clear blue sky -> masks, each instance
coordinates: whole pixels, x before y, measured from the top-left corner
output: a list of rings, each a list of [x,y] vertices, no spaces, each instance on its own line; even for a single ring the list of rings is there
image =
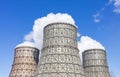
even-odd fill
[[[85,35],[89,36],[98,41],[106,48],[107,54],[107,58],[110,72],[111,70],[115,76],[116,77],[120,77],[120,70],[119,72],[120,64],[119,60],[120,56],[120,14],[118,13],[113,12],[113,11],[115,8],[113,4],[109,5],[105,5],[110,1],[106,0],[0,0],[0,53],[0,77],[8,77],[9,74],[11,69],[14,57],[14,49],[16,45],[22,42],[25,35],[29,33],[32,29],[34,22],[36,19],[47,15],[47,14],[52,12],[55,13],[59,13],[57,12],[63,13],[67,13],[71,15],[74,19],[79,29],[80,30],[78,30],[81,35]],[[94,22],[95,19],[99,20],[99,22]],[[92,16],[95,15],[96,15],[96,18]],[[98,13],[100,14],[97,15],[97,12]],[[103,7],[104,9],[104,10],[102,9]]]

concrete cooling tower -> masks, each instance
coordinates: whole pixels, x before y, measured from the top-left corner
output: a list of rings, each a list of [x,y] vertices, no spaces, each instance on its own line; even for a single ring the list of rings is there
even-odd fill
[[[14,56],[14,60],[11,71],[9,77],[33,77],[35,71],[37,66],[38,60],[38,58],[39,50],[32,45],[31,44],[25,45],[23,44],[18,45],[15,49]]]
[[[107,63],[106,54],[105,50],[101,49],[87,49],[89,50],[85,50],[83,53],[83,64],[85,72],[86,77],[110,77],[110,76]]]
[[[82,65],[80,61],[79,51],[77,47],[77,29],[74,25],[66,23],[51,23],[44,27],[44,35],[43,46],[41,51],[41,55],[37,69],[34,77],[84,77],[83,69]]]

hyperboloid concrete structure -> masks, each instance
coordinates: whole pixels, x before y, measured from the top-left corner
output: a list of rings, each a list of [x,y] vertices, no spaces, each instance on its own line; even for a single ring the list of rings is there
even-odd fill
[[[110,75],[107,62],[106,53],[105,49],[104,48],[100,48],[96,45],[95,46],[96,41],[94,42],[90,42],[93,44],[87,45],[89,44],[87,40],[87,42],[81,49],[84,47],[86,48],[82,54],[82,63],[81,61],[78,48],[77,41],[77,29],[75,25],[68,23],[58,22],[53,23],[47,24],[44,28],[43,33],[43,43],[41,51],[40,58],[38,58],[39,56],[39,51],[34,45],[29,43],[23,44],[18,45],[15,49],[14,57],[14,61],[12,67],[9,77],[110,77]],[[90,47],[93,46],[92,48]],[[97,44],[99,44],[98,42]],[[96,48],[97,46],[98,48]]]
[[[85,72],[86,77],[110,77],[109,71],[107,63],[106,55],[106,51],[102,49],[88,49],[90,50],[85,50],[83,53],[83,64]]]
[[[39,50],[33,46],[26,46],[20,45],[21,46],[17,46],[15,49],[14,56],[14,60],[11,71],[9,77],[33,77],[35,71],[37,66],[38,60]]]
[[[59,23],[54,23],[48,24],[46,27],[45,25],[44,32],[43,47],[41,51],[41,55],[37,69],[37,70],[34,77],[84,77],[84,74],[82,65],[80,60],[79,51],[77,45],[77,29],[74,25],[67,23],[61,23],[57,22]]]

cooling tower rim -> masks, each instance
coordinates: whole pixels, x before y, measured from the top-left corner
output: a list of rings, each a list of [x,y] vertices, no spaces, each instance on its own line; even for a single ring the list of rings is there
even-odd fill
[[[28,47],[35,47],[36,48],[34,43],[33,42],[25,41],[21,43],[16,46],[15,48],[20,47],[25,47],[23,46]]]
[[[105,52],[107,50],[103,49],[97,49],[93,48],[95,49],[86,49],[86,50],[81,53],[83,53],[96,50],[104,51]]]
[[[65,22],[54,22],[47,24],[44,28],[44,29],[49,26],[56,24],[65,24],[73,26],[76,30],[78,27],[74,24],[69,23]]]
[[[18,46],[20,47],[16,47],[15,50],[21,48],[30,48],[35,49],[39,51],[39,49],[35,47],[27,46]]]

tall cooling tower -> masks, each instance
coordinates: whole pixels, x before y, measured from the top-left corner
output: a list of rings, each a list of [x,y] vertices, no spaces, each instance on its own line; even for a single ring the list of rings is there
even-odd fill
[[[33,77],[35,71],[37,66],[38,60],[38,58],[39,50],[34,47],[28,46],[20,46],[16,48],[15,49],[14,58],[14,62],[12,66],[12,70],[11,71],[9,77]]]
[[[84,77],[83,70],[80,60],[79,51],[77,47],[77,29],[74,25],[66,23],[52,23],[45,26],[44,30],[44,34],[43,47],[41,51],[41,55],[37,69],[37,70],[34,77]]]
[[[83,63],[86,77],[110,77],[110,76],[109,72],[106,58],[106,54],[105,50],[101,49],[90,49],[83,52]]]

